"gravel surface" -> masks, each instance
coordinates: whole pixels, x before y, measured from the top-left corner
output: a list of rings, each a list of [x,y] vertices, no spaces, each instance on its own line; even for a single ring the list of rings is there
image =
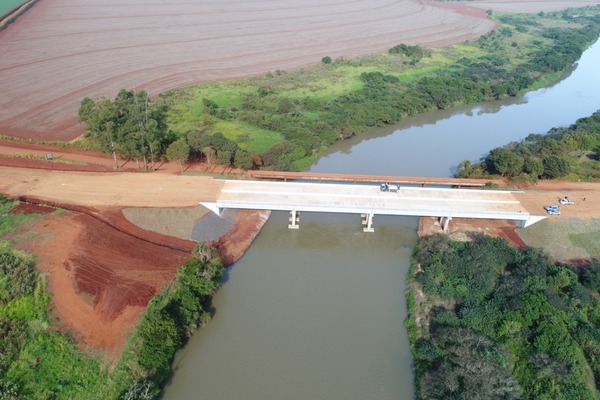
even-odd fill
[[[233,226],[239,214],[239,210],[227,209],[222,212],[220,217],[211,212],[206,214],[195,222],[192,233],[192,240],[200,242],[203,242],[216,240],[227,233]]]

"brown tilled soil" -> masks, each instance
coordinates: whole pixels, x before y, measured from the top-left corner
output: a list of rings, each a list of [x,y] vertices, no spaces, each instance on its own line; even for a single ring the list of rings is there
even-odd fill
[[[475,7],[484,10],[491,10],[501,12],[509,12],[526,13],[543,11],[546,12],[562,10],[569,8],[575,8],[598,4],[598,1],[588,0],[476,0],[468,2],[469,6]],[[464,1],[456,2],[457,1],[449,3],[459,5],[464,3]]]
[[[495,27],[482,10],[462,5],[442,7],[436,2],[421,0],[373,0],[367,1],[343,0],[324,0],[254,1],[224,0],[210,3],[167,0],[151,4],[141,0],[108,2],[97,0],[45,0],[38,3],[0,34],[0,134],[42,140],[70,140],[81,134],[77,111],[83,97],[114,97],[121,88],[146,89],[152,96],[168,89],[202,82],[252,76],[279,69],[284,70],[320,63],[322,56],[347,57],[382,52],[399,43],[443,46],[479,37]]]

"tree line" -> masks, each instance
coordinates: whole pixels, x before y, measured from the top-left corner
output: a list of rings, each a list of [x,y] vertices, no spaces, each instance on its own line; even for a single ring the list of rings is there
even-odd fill
[[[135,161],[139,169],[154,169],[156,162],[165,158],[180,163],[183,171],[183,165],[192,157],[203,158],[210,164],[234,165],[244,169],[250,169],[255,165],[251,154],[240,148],[238,144],[219,133],[207,134],[201,131],[192,132],[185,136],[179,135],[169,129],[166,121],[167,107],[151,100],[146,92],[121,89],[113,101],[104,97],[96,100],[86,97],[81,102],[79,110],[80,121],[85,127],[87,137],[96,142],[101,151],[112,154],[116,167],[118,167],[118,158]]]
[[[120,91],[114,101],[104,98],[95,101],[87,98],[82,101],[79,115],[89,136],[98,141],[103,151],[140,163],[144,168],[163,157],[185,163],[189,157],[201,158],[211,162],[243,168],[260,168],[286,170],[297,170],[309,163],[318,153],[338,140],[346,139],[375,127],[396,122],[407,116],[435,109],[445,109],[456,105],[492,100],[521,93],[543,77],[565,70],[577,60],[588,45],[597,39],[600,29],[600,18],[592,12],[564,12],[560,14],[548,14],[543,18],[571,23],[544,28],[540,24],[521,16],[498,16],[506,25],[470,43],[480,49],[483,55],[460,59],[417,79],[400,79],[395,73],[365,72],[360,75],[360,87],[340,95],[293,97],[287,95],[285,86],[278,86],[265,77],[257,87],[236,94],[241,100],[221,105],[217,100],[203,98],[199,113],[205,123],[186,134],[169,131],[166,117],[169,107],[152,101],[145,92]],[[227,142],[221,136],[214,140],[207,138],[219,132],[213,128],[215,120],[244,124],[279,133],[283,139],[259,154],[248,154],[241,140]],[[416,65],[431,55],[431,51],[419,47],[400,44],[389,49],[391,62]],[[536,36],[533,42],[522,46],[515,41],[516,34]],[[323,68],[334,68],[339,64],[352,66],[352,61],[340,59]],[[560,160],[553,159],[548,162],[560,170]],[[518,50],[517,57],[508,56]]]
[[[302,163],[336,141],[345,139],[375,127],[396,122],[407,116],[435,109],[446,109],[456,105],[493,100],[522,93],[542,77],[567,69],[599,35],[600,19],[596,16],[577,15],[566,12],[556,17],[572,22],[577,21],[578,26],[540,28],[538,45],[522,49],[517,59],[509,57],[512,48],[519,46],[513,39],[515,32],[524,33],[530,31],[531,21],[524,18],[507,18],[512,26],[493,31],[477,40],[473,44],[488,53],[472,59],[464,58],[427,76],[410,81],[402,80],[393,74],[380,72],[367,72],[360,75],[361,87],[345,94],[326,98],[308,96],[302,99],[287,97],[284,90],[264,84],[255,90],[244,93],[240,104],[222,106],[211,100],[210,115],[219,119],[246,123],[263,129],[280,132],[284,140],[260,155],[260,164],[268,168],[287,170],[297,169]],[[419,47],[400,44],[391,48],[389,53],[416,64],[431,53]]]
[[[455,177],[483,177],[491,175],[498,175],[522,181],[536,181],[541,178],[546,179],[555,179],[562,178],[570,174],[574,179],[595,180],[600,179],[600,109],[590,116],[577,120],[572,126],[552,128],[546,135],[536,134],[530,134],[524,140],[493,149],[481,162],[473,164],[468,160],[460,162]]]
[[[584,267],[551,263],[539,249],[517,250],[502,239],[476,234],[471,242],[454,242],[444,235],[425,237],[417,246],[410,275],[411,287],[408,296],[410,314],[407,325],[415,362],[418,399],[596,399],[600,385],[600,301],[597,297],[600,286],[600,261],[593,259]],[[422,291],[423,296],[416,296],[417,291]]]

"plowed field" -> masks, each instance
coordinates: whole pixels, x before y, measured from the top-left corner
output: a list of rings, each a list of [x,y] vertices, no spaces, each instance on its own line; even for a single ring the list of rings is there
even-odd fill
[[[255,75],[278,69],[287,69],[319,63],[323,56],[353,56],[384,51],[399,43],[443,46],[477,37],[493,29],[495,24],[487,19],[484,10],[459,6],[450,8],[420,0],[287,0],[245,1],[235,0],[183,2],[179,0],[167,0],[150,4],[143,0],[111,0],[42,0],[0,34],[0,134],[47,140],[69,140],[81,135],[77,111],[83,97],[114,96],[122,87],[144,89],[153,94],[172,88],[199,82]]]

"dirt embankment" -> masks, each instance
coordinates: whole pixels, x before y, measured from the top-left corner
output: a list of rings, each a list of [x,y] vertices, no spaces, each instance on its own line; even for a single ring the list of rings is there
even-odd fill
[[[60,215],[46,215],[28,226],[28,230],[36,233],[35,238],[19,243],[21,248],[35,253],[39,260],[38,267],[49,274],[49,282],[55,308],[54,313],[60,320],[60,326],[73,332],[83,346],[116,360],[120,354],[127,338],[152,297],[159,293],[162,286],[173,278],[178,267],[186,261],[196,242],[176,238],[144,230],[127,221],[120,210],[115,208],[97,209],[68,205],[61,205],[73,212]],[[234,263],[242,256],[266,220],[267,214],[248,211],[242,213],[229,233],[214,242],[226,264]],[[38,205],[22,203],[12,211],[46,213],[54,209]]]
[[[117,358],[123,348],[126,338],[145,309],[150,299],[157,294],[161,287],[173,277],[176,270],[188,257],[190,253],[158,245],[117,230],[103,221],[84,213],[74,212],[68,214],[47,216],[30,225],[28,229],[36,233],[36,238],[20,245],[25,249],[34,252],[39,260],[38,267],[49,274],[49,283],[55,307],[54,312],[59,319],[62,327],[73,331],[75,336],[82,340],[83,345],[113,358]],[[160,237],[155,234],[154,241],[161,241]]]
[[[567,243],[571,244],[568,233],[572,230],[573,225],[593,224],[600,219],[600,182],[592,182],[540,181],[535,185],[523,187],[523,192],[515,193],[515,197],[521,204],[523,210],[533,215],[546,216],[550,224],[563,227],[552,229],[565,231],[565,236],[560,239],[562,247]],[[527,232],[517,230],[515,223],[511,221],[466,219],[454,218],[450,222],[446,233],[457,240],[466,240],[470,232],[481,232],[496,237],[501,237],[517,247],[524,247],[528,245],[545,248],[559,261],[568,260],[558,252],[552,251],[556,246],[556,235],[552,236],[534,229],[527,228]],[[421,218],[418,233],[420,237],[443,232],[442,226],[436,217]],[[576,204],[560,206],[561,215],[548,215],[544,209],[545,205],[560,205],[559,200],[566,196]],[[600,254],[590,254],[590,256],[600,256]],[[537,233],[530,238],[533,231]],[[571,253],[565,252],[565,256]],[[521,236],[525,237],[527,242]]]
[[[0,167],[0,192],[26,202],[11,211],[46,214],[54,209],[48,206],[70,210],[68,214],[44,216],[27,228],[37,234],[20,243],[21,248],[34,252],[38,256],[40,269],[48,272],[56,316],[60,319],[62,327],[71,331],[80,339],[83,346],[114,359],[118,357],[133,327],[146,308],[149,300],[158,293],[163,285],[174,277],[177,269],[189,256],[196,242],[145,230],[127,220],[120,207],[181,207],[198,206],[198,199],[205,195],[213,198],[220,185],[207,176],[188,176],[172,175],[180,167],[167,163],[160,165],[160,172],[149,173],[117,172],[110,166],[113,160],[102,155],[78,151],[59,152],[54,147],[8,142],[9,151],[0,160],[0,165],[13,166],[8,168]],[[235,262],[244,254],[268,217],[266,212],[242,211],[228,233],[213,241],[226,265]],[[30,153],[34,151],[43,153],[54,151],[66,160],[78,159],[91,164],[67,164],[54,161],[14,158],[15,154]],[[93,174],[96,180],[92,183],[87,173]]]

